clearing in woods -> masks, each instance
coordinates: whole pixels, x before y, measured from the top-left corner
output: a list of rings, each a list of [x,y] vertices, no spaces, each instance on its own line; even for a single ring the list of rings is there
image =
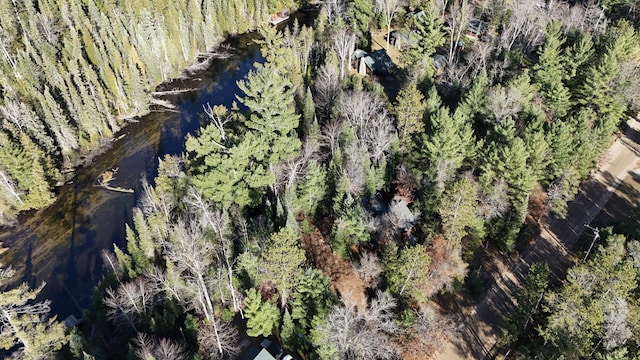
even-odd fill
[[[367,306],[365,294],[365,285],[362,279],[350,264],[341,257],[335,254],[328,243],[318,228],[307,219],[303,219],[313,231],[309,232],[303,232],[302,241],[306,253],[307,259],[325,274],[330,280],[330,285],[335,292],[342,296],[350,296],[357,306],[363,308]]]

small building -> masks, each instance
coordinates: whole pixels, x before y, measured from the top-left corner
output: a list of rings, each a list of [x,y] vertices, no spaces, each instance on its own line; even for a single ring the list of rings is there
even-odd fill
[[[390,37],[390,43],[394,45],[397,49],[401,51],[412,48],[418,45],[419,39],[415,32],[408,32],[396,30],[391,32]]]
[[[446,67],[448,62],[447,58],[443,55],[439,54],[434,54],[432,58],[433,64],[435,68],[438,73],[442,73]]]
[[[391,72],[392,61],[384,49],[373,51],[369,53],[360,49],[356,49],[351,58],[357,62],[356,67],[361,75],[367,75],[368,73],[385,75]]]
[[[259,349],[256,345],[252,346],[247,350],[244,353],[239,359],[242,360],[274,360],[278,359],[282,356],[283,352],[281,348],[277,344],[273,342],[268,339],[263,339],[260,344]]]
[[[413,214],[408,207],[408,203],[405,199],[398,197],[394,197],[391,202],[390,211],[395,218],[397,222],[397,227],[404,232],[408,232],[412,229],[415,224],[415,218]]]
[[[82,320],[77,318],[73,313],[63,320],[63,322],[64,326],[70,329],[78,325]]]
[[[466,37],[472,39],[476,40],[480,40],[487,32],[489,28],[489,24],[487,22],[477,19],[473,19],[468,22],[465,34]]]

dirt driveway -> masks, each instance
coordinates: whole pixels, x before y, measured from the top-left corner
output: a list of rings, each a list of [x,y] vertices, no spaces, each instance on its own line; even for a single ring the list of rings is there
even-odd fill
[[[513,307],[513,290],[521,283],[531,264],[543,261],[547,262],[555,276],[562,276],[573,260],[584,255],[571,253],[580,237],[586,229],[584,224],[590,224],[615,191],[618,185],[640,165],[640,123],[634,119],[628,119],[628,128],[623,136],[614,142],[603,156],[599,170],[581,188],[575,199],[570,203],[566,219],[551,219],[542,231],[538,239],[527,248],[516,261],[502,256],[496,256],[492,265],[495,270],[490,273],[489,288],[484,298],[474,303],[464,303],[460,300],[452,306],[463,318],[463,334],[452,341],[436,359],[442,360],[465,359],[480,359],[489,358],[498,340],[500,321]]]

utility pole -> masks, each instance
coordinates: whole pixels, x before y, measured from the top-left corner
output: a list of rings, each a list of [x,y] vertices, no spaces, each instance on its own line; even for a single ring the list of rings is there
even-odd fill
[[[600,232],[599,234],[600,229],[597,227],[592,227],[588,224],[584,224],[584,228],[585,227],[593,231],[593,238],[589,248],[582,261],[586,261],[586,260],[596,241],[600,239]]]

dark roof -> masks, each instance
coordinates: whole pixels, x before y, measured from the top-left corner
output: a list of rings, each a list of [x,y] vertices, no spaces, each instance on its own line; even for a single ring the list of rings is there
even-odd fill
[[[389,74],[392,62],[392,61],[384,49],[380,49],[369,53],[361,49],[357,49],[353,52],[352,59],[359,59],[363,58],[365,63],[371,72],[375,73],[382,74]]]
[[[392,63],[391,59],[383,48],[369,53],[368,57],[365,57],[365,62],[372,72],[385,74],[390,72],[391,65]]]

